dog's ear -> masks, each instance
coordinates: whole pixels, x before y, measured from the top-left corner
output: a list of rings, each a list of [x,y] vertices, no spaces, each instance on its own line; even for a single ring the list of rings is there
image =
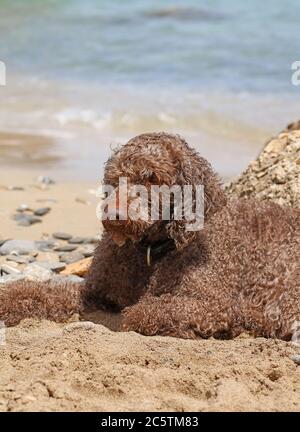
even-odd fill
[[[194,212],[196,208],[196,186],[203,186],[203,200],[204,208],[202,211],[204,218],[204,224],[211,216],[222,208],[228,202],[220,180],[207,160],[201,157],[196,151],[192,149],[183,141],[184,147],[176,158],[178,163],[178,171],[177,184],[182,186],[187,185],[191,185],[193,190],[192,195],[192,207]],[[187,228],[191,221],[186,219],[184,214],[182,220],[173,220],[166,226],[170,237],[174,239],[177,249],[182,249],[188,245],[195,238],[197,230],[193,232]]]

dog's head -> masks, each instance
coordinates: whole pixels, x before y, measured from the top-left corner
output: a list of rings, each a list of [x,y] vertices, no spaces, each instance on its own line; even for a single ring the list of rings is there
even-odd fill
[[[190,187],[192,191],[190,197],[195,212],[196,186],[203,186],[204,219],[208,218],[226,204],[226,198],[218,178],[207,161],[198,155],[196,151],[190,148],[183,138],[178,136],[165,133],[148,133],[135,137],[113,154],[106,164],[104,176],[104,184],[114,189],[103,202],[104,218],[103,223],[105,230],[109,232],[116,243],[120,246],[128,240],[135,242],[145,241],[149,244],[168,239],[173,239],[175,244],[178,249],[184,248],[195,238],[196,232],[186,229],[191,220],[187,218],[186,209],[182,208],[185,197],[176,201],[174,192],[183,193],[186,186]],[[170,192],[168,205],[162,197],[162,190]],[[153,196],[158,197],[158,204],[154,202]],[[153,211],[156,207],[157,213],[153,219]],[[175,217],[178,213],[182,217]],[[180,205],[182,211],[178,212]]]

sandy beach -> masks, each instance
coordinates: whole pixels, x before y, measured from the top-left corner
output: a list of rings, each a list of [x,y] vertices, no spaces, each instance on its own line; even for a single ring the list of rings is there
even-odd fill
[[[227,341],[207,340],[193,341],[164,337],[146,337],[133,333],[115,333],[102,326],[86,322],[61,325],[44,321],[40,322],[25,320],[21,325],[7,330],[6,346],[0,349],[0,362],[2,372],[0,376],[0,411],[225,411],[300,411],[300,368],[290,358],[298,351],[289,343],[281,341],[249,338],[245,335],[235,340]]]
[[[300,330],[298,268],[299,235],[297,219],[287,209],[267,210],[268,204],[249,205],[229,204],[209,235],[187,236],[183,231],[187,221],[176,223],[174,198],[166,224],[146,226],[136,238],[138,226],[122,223],[106,229],[116,242],[139,240],[137,248],[112,249],[112,243],[99,247],[99,260],[93,258],[104,229],[96,216],[97,193],[107,159],[134,136],[156,132],[179,135],[212,166],[224,185],[224,192],[204,162],[182,144],[176,149],[167,140],[165,148],[151,149],[151,138],[131,153],[109,165],[105,175],[111,185],[125,171],[130,183],[152,185],[155,179],[164,184],[208,183],[209,187],[205,194],[205,218],[220,210],[228,197],[265,200],[295,208],[300,208],[300,124],[299,117],[300,65],[298,40],[300,1],[291,0],[288,7],[283,1],[262,2],[178,0],[174,2],[73,0],[67,2],[2,0],[0,18],[0,408],[0,412],[161,411],[179,412],[199,411],[300,411]],[[122,314],[99,309],[134,304],[143,291],[157,294],[146,307],[133,309],[133,329],[144,334],[168,334],[167,338],[124,331]],[[278,336],[291,341],[251,337],[247,332],[228,340],[212,339],[185,340],[169,336],[230,338],[244,330],[259,335]],[[84,282],[93,260],[91,284]],[[81,312],[94,304],[95,296],[99,304],[91,311]],[[285,315],[293,317],[285,329]],[[237,229],[230,227],[236,216]],[[106,283],[97,285],[104,275]]]
[[[74,315],[68,323],[58,324],[49,321],[26,319],[17,326],[6,329],[0,348],[0,411],[11,411],[196,411],[300,411],[300,368],[293,358],[300,354],[299,347],[291,342],[249,337],[246,333],[231,341],[220,341],[212,339],[192,341],[166,337],[145,337],[132,332],[126,333],[121,331],[122,319],[120,315],[101,311],[97,311],[81,316]],[[101,233],[100,223],[95,214],[97,199],[95,195],[95,185],[90,183],[62,182],[53,183],[22,170],[1,172],[0,183],[2,200],[0,205],[1,239],[49,240],[55,232],[69,233],[71,237],[93,238]],[[32,210],[24,212],[31,215],[34,209],[48,206],[52,209],[40,218],[41,222],[22,227],[12,217],[23,203]],[[265,169],[272,154],[285,146],[289,140],[297,146],[300,136],[297,131],[273,141],[259,159],[261,168]],[[59,260],[59,252],[38,251],[35,260]],[[262,198],[269,197],[270,181],[265,173],[264,183],[260,183]],[[26,264],[17,264],[7,260],[7,256],[1,256],[1,262],[23,268]],[[290,186],[297,183],[298,168],[295,164],[294,177],[290,175]],[[286,185],[280,184],[277,189],[287,200]],[[237,184],[247,184],[247,171],[243,180],[238,180]],[[252,172],[250,177],[255,194],[255,180]],[[87,245],[80,243],[75,247],[80,251]],[[66,239],[60,244],[70,246]],[[277,156],[278,163],[286,158]]]
[[[34,171],[18,169],[8,170],[2,169],[0,175],[0,186],[1,194],[0,217],[1,228],[0,239],[6,239],[10,238],[17,239],[23,239],[38,240],[44,237],[50,236],[53,232],[60,231],[67,232],[73,235],[95,236],[101,232],[101,225],[96,217],[96,211],[97,199],[95,195],[97,184],[90,182],[65,182],[61,181],[48,185],[38,181],[39,173]],[[17,208],[22,204],[26,204],[30,208],[34,209],[50,207],[51,209],[48,214],[44,216],[41,223],[36,223],[26,227],[18,226],[16,222],[12,218],[15,213]]]

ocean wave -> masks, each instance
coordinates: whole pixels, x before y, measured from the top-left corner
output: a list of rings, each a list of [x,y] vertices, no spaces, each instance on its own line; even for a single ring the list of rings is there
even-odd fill
[[[173,18],[178,20],[182,20],[213,21],[218,21],[224,19],[225,15],[218,12],[207,9],[203,9],[192,7],[169,7],[167,8],[163,8],[146,11],[143,15],[149,18],[158,18],[156,19],[165,18]]]

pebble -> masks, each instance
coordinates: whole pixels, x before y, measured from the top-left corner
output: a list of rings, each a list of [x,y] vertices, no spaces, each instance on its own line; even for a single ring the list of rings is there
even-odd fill
[[[40,208],[34,211],[34,215],[37,216],[43,216],[50,212],[51,208],[49,207],[42,207],[44,208]]]
[[[18,222],[18,225],[23,226],[29,226],[33,224],[42,222],[42,220],[40,218],[30,215],[22,213],[18,213],[13,216],[13,219]]]
[[[44,281],[44,282],[48,281],[52,278],[53,274],[50,270],[44,268],[37,263],[33,263],[26,266],[23,272],[23,276],[24,275],[26,279],[36,281]]]
[[[58,202],[57,199],[49,198],[45,198],[41,199],[37,199],[36,202],[43,203],[56,203]]]
[[[38,265],[44,268],[55,272],[59,272],[65,269],[66,267],[65,263],[57,261],[41,261],[37,262]]]
[[[97,244],[99,242],[100,238],[100,235],[99,237],[95,236],[97,237],[86,237],[84,241],[84,244]]]
[[[36,250],[36,245],[34,241],[26,240],[7,240],[0,248],[0,254],[3,255],[10,255],[14,252],[18,254],[19,255],[27,255]]]
[[[24,187],[19,186],[9,185],[8,187],[7,185],[7,190],[12,191],[23,191],[25,190]]]
[[[70,240],[72,237],[72,235],[62,232],[56,232],[52,234],[55,239],[66,240]]]
[[[11,266],[7,264],[3,264],[1,267],[1,274],[5,273],[11,275],[17,275],[21,274],[21,271],[15,267]]]
[[[76,250],[78,246],[74,245],[66,244],[68,245],[58,246],[53,249],[58,252],[71,252]]]
[[[3,284],[8,284],[19,281],[24,279],[24,275],[20,274],[9,274],[2,277],[0,277],[0,285]]]
[[[47,176],[38,176],[36,180],[40,183],[47,185],[54,184],[55,184],[55,181],[49,177]]]
[[[300,355],[295,355],[290,358],[295,362],[293,363],[296,363],[298,365],[300,365]]]
[[[70,264],[82,260],[80,259],[84,259],[84,255],[78,252],[73,252],[75,253],[65,253],[61,254],[59,258],[60,260],[61,261],[67,264]]]
[[[46,251],[44,252],[50,251],[58,244],[51,240],[39,240],[41,241],[36,241],[36,245],[38,250],[41,251]]]
[[[84,278],[80,277],[76,275],[70,275],[66,276],[60,275],[54,275],[52,279],[53,282],[56,283],[80,283],[84,282]]]
[[[26,204],[22,204],[15,210],[18,212],[31,211],[30,207]]]
[[[80,244],[84,242],[85,238],[83,237],[73,237],[67,241],[69,242],[67,243],[72,244]]]
[[[6,258],[7,261],[11,261],[16,263],[19,264],[27,264],[35,261],[34,257],[32,256],[27,257],[16,255],[8,255]]]
[[[91,205],[91,202],[88,200],[84,198],[78,197],[76,197],[75,200],[76,202],[87,205]]]
[[[80,253],[86,258],[90,257],[94,255],[94,249],[92,250],[79,250],[78,252]]]
[[[95,332],[97,328],[95,323],[88,321],[84,321],[80,322],[77,322],[71,323],[67,325],[63,328],[63,332],[70,332],[76,330],[82,330],[91,331]]]

